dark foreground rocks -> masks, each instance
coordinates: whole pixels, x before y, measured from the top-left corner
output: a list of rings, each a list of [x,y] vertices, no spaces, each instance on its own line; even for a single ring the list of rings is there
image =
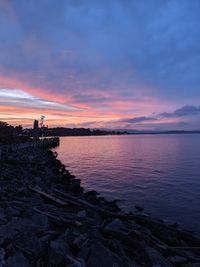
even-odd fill
[[[120,211],[115,202],[108,202],[94,191],[84,192],[79,180],[69,173],[62,164],[51,151],[37,149],[33,151],[27,151],[13,154],[0,162],[0,267],[96,267],[132,267],[141,266],[168,267],[172,266],[193,267],[200,266],[200,241],[189,233],[167,225],[158,220],[136,213],[126,214]]]

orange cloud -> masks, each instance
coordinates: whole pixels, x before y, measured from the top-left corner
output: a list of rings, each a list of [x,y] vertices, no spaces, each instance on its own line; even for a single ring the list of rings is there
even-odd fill
[[[20,89],[33,95],[44,99],[58,102],[63,103],[64,103],[67,101],[71,102],[69,101],[73,100],[71,98],[67,96],[63,96],[63,94],[56,93],[48,92],[46,89],[37,87],[31,85],[30,82],[26,82],[26,81],[13,78],[6,77],[4,76],[0,76],[0,87],[3,88],[16,89]]]
[[[15,78],[11,78],[1,75],[0,78],[0,90],[9,90],[15,93],[18,92],[15,90],[29,94],[31,98],[37,100],[35,106],[31,105],[31,101],[27,99],[26,103],[22,105],[17,99],[15,102],[13,98],[9,103],[9,99],[4,103],[0,102],[0,120],[6,120],[13,125],[22,124],[28,126],[32,126],[33,119],[40,118],[41,114],[46,115],[46,123],[53,126],[59,125],[89,123],[95,121],[95,125],[102,126],[106,124],[108,125],[112,125],[111,121],[117,121],[124,118],[138,116],[144,116],[153,112],[159,112],[167,107],[167,103],[161,104],[159,100],[147,97],[139,98],[134,98],[122,97],[116,94],[112,94],[105,91],[100,92],[96,89],[89,89],[80,95],[74,96],[72,92],[64,94],[62,93],[54,93],[48,89],[34,86],[32,82],[24,80],[24,78],[19,75]],[[68,106],[75,107],[71,110],[66,108]]]

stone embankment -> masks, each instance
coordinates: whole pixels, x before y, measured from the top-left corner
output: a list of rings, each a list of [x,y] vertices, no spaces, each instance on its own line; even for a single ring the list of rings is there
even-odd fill
[[[6,145],[0,145],[0,160],[5,157],[7,157],[8,154],[13,152],[17,152],[21,151],[25,149],[46,148],[51,148],[59,145],[60,139],[59,141],[59,137],[54,137],[50,138],[46,138],[40,139],[36,141],[30,140],[32,141]]]
[[[114,201],[110,202],[98,195],[95,191],[85,192],[81,186],[80,181],[68,172],[63,164],[56,158],[56,154],[45,149],[36,148],[21,151],[16,150],[0,161],[0,267],[90,267],[131,267],[141,266],[168,267],[172,266],[193,267],[200,266],[200,240],[196,238],[190,233],[165,224],[163,222],[138,213],[125,213],[120,210]]]

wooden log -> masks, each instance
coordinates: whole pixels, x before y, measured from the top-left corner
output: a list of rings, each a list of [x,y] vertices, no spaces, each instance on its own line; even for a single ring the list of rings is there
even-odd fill
[[[25,249],[25,248],[20,246],[16,244],[14,244],[14,247],[18,249],[29,256],[32,256],[30,257],[34,258],[34,254],[33,256],[32,252],[27,249]]]
[[[148,217],[148,218],[142,215],[132,214],[121,213],[113,212],[103,208],[97,206],[92,204],[85,200],[81,199],[77,197],[72,196],[71,194],[62,192],[56,189],[52,190],[58,195],[60,196],[66,201],[72,204],[76,205],[81,206],[86,209],[90,209],[103,214],[108,215],[112,217],[124,219],[136,220],[140,222],[146,223],[149,222],[149,223],[151,222],[155,223],[160,226],[162,225],[162,227],[164,226],[173,230],[178,231],[172,227],[166,226],[158,222],[156,222],[152,220]]]
[[[98,212],[105,212],[107,211],[103,209],[90,203],[89,202],[73,196],[71,194],[65,193],[62,192],[56,189],[54,189],[54,192],[60,196],[66,200],[64,201],[66,201],[77,206],[80,206],[87,209],[91,209]]]
[[[153,221],[149,218],[145,218],[144,216],[140,215],[130,214],[132,215],[121,213],[116,213],[99,207],[92,204],[85,200],[75,197],[70,194],[66,193],[64,193],[54,188],[54,192],[63,198],[64,198],[64,200],[60,200],[60,199],[40,190],[41,189],[30,187],[31,190],[38,193],[43,196],[57,204],[63,206],[67,206],[67,202],[77,206],[82,207],[85,209],[89,209],[102,214],[110,216],[116,218],[132,220],[138,221],[143,223],[147,225],[147,226],[153,224],[157,227],[163,227],[167,229],[172,230],[179,233],[185,237],[191,237],[189,234],[173,228],[174,227],[167,226],[158,222]],[[164,243],[154,236],[152,235],[150,231],[148,233],[146,232],[151,239],[155,242],[156,240],[158,244],[166,245]],[[169,248],[167,244],[166,246],[168,249],[173,250],[173,248]]]
[[[66,224],[72,224],[73,220],[72,218],[71,218],[67,220],[61,217],[56,216],[51,214],[51,213],[40,210],[37,208],[33,208],[34,212],[35,210],[36,212],[46,216],[51,219],[55,221],[57,221],[63,224],[63,223]]]
[[[49,194],[45,192],[40,190],[40,189],[35,187],[29,186],[29,189],[39,194],[49,200],[53,202],[58,205],[62,206],[66,206],[67,204],[67,203]]]
[[[172,232],[176,233],[182,238],[186,240],[188,240],[192,239],[196,242],[197,246],[195,247],[199,247],[200,241],[200,240],[194,237],[189,233],[172,227],[159,222],[154,220],[150,218],[148,218],[142,215],[132,214],[118,213],[107,210],[94,205],[85,200],[75,197],[68,193],[64,193],[54,188],[54,192],[60,196],[66,201],[72,204],[76,205],[81,206],[85,209],[90,209],[96,212],[116,218],[128,220],[133,220],[140,224],[140,223],[145,225],[145,228],[151,227],[153,225],[154,228],[159,228],[172,231]],[[166,244],[157,237],[156,237],[152,234],[150,230],[144,232],[147,235],[158,244],[162,245],[169,248],[167,244]],[[169,249],[172,250],[172,248]]]

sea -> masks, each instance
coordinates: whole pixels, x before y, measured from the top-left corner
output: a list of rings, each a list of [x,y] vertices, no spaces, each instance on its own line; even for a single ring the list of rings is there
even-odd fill
[[[117,199],[120,207],[126,211],[135,211],[135,206],[139,206],[143,208],[145,213],[165,221],[170,224],[176,222],[184,229],[192,231],[196,234],[200,235],[200,134],[163,134],[161,135],[127,135],[95,136],[73,137],[61,137],[60,142],[60,146],[55,149],[58,153],[58,157],[71,173],[82,180],[82,186],[87,190],[95,190],[108,199],[111,200]]]

